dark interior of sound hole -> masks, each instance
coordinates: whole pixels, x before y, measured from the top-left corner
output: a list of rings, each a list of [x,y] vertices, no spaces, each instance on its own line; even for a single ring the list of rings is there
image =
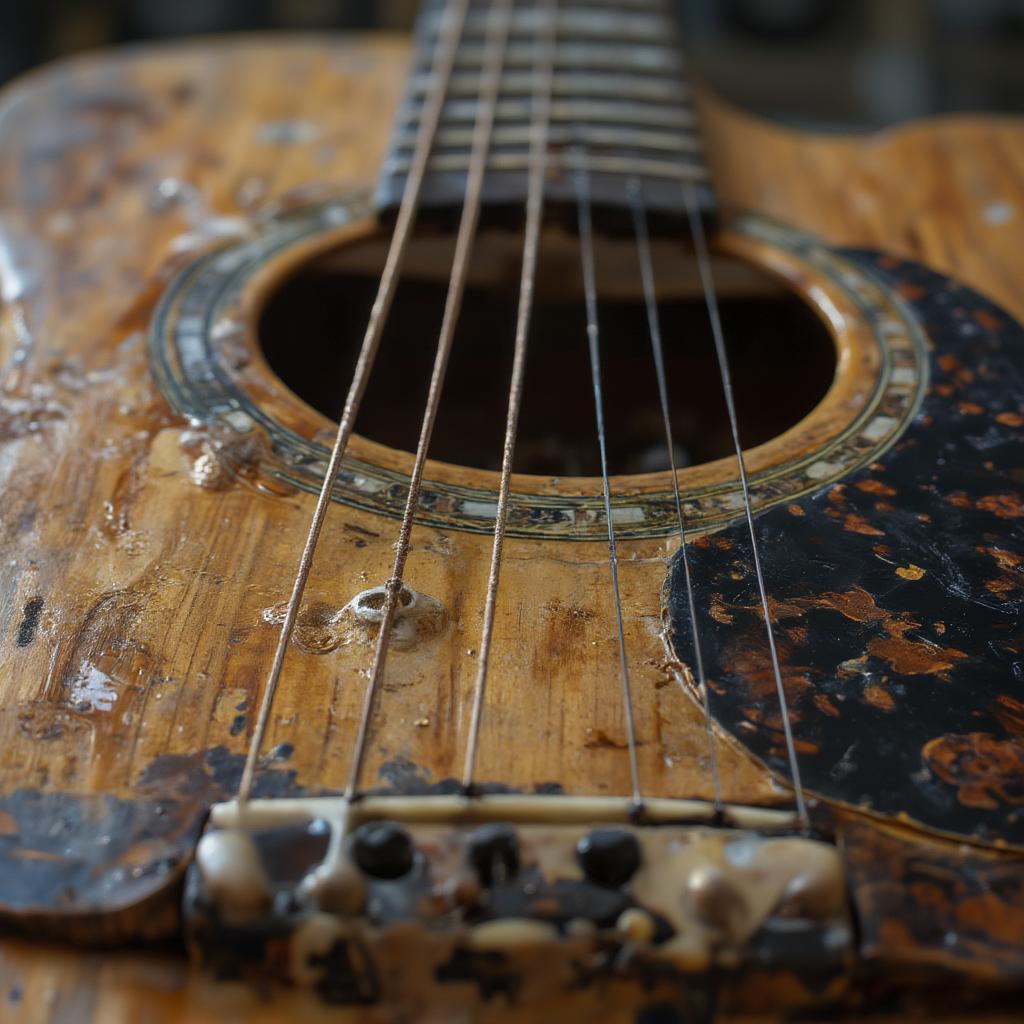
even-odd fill
[[[829,332],[811,308],[764,275],[746,270],[738,284],[724,289],[720,302],[744,448],[751,448],[783,432],[811,411],[829,389],[835,370],[835,348]],[[583,301],[570,238],[559,255],[541,256],[515,462],[517,472],[558,476],[597,475],[600,471]],[[362,260],[348,252],[344,260],[312,262],[285,281],[265,304],[260,325],[261,344],[271,367],[295,393],[330,418],[338,419],[376,288],[380,245]],[[518,265],[506,256],[491,260],[502,269],[468,285],[430,451],[431,458],[472,467],[500,469],[516,312]],[[599,306],[601,358],[610,471],[614,473],[654,472],[668,466],[646,315],[633,255],[611,245],[600,274],[607,294]],[[355,429],[364,436],[400,450],[415,451],[445,298],[448,263],[427,246],[400,283]],[[732,453],[731,437],[705,304],[697,286],[679,288],[661,298],[659,307],[678,467],[707,462]],[[475,266],[490,262],[478,248]]]

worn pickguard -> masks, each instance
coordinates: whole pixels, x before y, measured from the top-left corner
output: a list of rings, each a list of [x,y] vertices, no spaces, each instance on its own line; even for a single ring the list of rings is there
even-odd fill
[[[1024,639],[1021,632],[1024,553],[1024,331],[1006,313],[971,290],[915,264],[867,252],[845,254],[894,287],[917,314],[931,344],[931,385],[917,417],[899,441],[874,463],[817,493],[758,515],[756,527],[804,786],[824,797],[890,816],[904,816],[936,830],[988,842],[1024,844]],[[745,522],[694,542],[691,557],[699,628],[715,720],[784,778],[790,777]],[[678,555],[671,565],[666,601],[675,649],[682,662],[693,664],[684,575]]]

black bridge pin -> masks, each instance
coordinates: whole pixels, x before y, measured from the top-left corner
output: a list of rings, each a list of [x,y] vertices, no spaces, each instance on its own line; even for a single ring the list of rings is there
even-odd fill
[[[597,828],[580,838],[576,846],[576,854],[586,877],[592,883],[606,887],[618,887],[626,883],[635,874],[641,863],[640,845],[634,834],[628,830],[616,828]]]
[[[368,875],[381,879],[396,879],[408,873],[413,867],[415,852],[412,839],[404,828],[394,822],[381,821],[364,823],[352,835],[352,855],[359,868]]]
[[[512,877],[519,868],[519,852],[518,839],[515,831],[510,825],[491,823],[479,827],[469,836],[467,851],[468,858],[483,885],[488,886]]]

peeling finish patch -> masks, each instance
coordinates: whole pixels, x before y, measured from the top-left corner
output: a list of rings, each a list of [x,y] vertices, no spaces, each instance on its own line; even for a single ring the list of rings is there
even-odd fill
[[[73,706],[82,710],[94,709],[100,711],[112,711],[120,694],[114,680],[97,666],[87,661],[83,661],[77,674],[70,684],[69,699]]]
[[[908,296],[933,346],[932,388],[917,417],[896,444],[869,466],[793,505],[766,510],[755,521],[803,783],[827,799],[907,818],[945,833],[1024,846],[1024,706],[1019,693],[1024,676],[1024,558],[1022,477],[1024,434],[1014,423],[1024,397],[1024,332],[1008,315],[965,287],[913,264],[862,253],[855,257]],[[711,707],[716,720],[782,777],[788,777],[784,739],[747,533],[740,525],[691,545],[690,556]],[[676,557],[668,585],[668,609],[674,653],[683,664],[693,664],[683,571]]]
[[[897,575],[906,580],[911,581],[920,580],[925,574],[925,570],[918,566],[911,564],[906,566],[898,567],[895,571]]]

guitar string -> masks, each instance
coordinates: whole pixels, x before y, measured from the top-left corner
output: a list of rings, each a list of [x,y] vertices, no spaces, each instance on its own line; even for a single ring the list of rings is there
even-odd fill
[[[248,754],[239,790],[239,801],[244,803],[250,797],[255,765],[329,501],[329,497],[370,374],[418,206],[419,196],[470,0],[457,0],[445,13],[435,53],[432,79],[442,83],[425,103],[415,149],[384,268],[265,688],[260,714]],[[408,539],[465,281],[465,268],[479,213],[479,194],[470,202],[470,180],[474,177],[472,156],[466,198],[440,341],[407,506],[396,548],[395,569],[385,588],[387,596],[346,796],[351,799],[356,793],[373,701],[385,660],[392,621],[402,586]],[[633,708],[625,642],[614,525],[612,520],[601,381],[589,180],[584,163],[575,174],[587,314],[588,333],[634,803],[641,804]],[[683,186],[688,218],[697,254],[739,466],[747,520],[799,815],[806,826],[807,814],[753,523],[749,490],[709,258],[699,214],[695,210],[692,190]],[[525,307],[525,317],[518,316],[513,379],[503,457],[502,487],[488,584],[489,623],[492,625],[505,522],[507,517],[508,476],[514,446],[530,300],[522,301],[524,282],[521,282],[521,310]],[[660,333],[650,317],[657,316],[645,277],[645,294],[671,460],[671,429],[665,392]],[[471,784],[484,686],[478,675],[471,728],[471,744],[466,759],[465,785]],[[485,169],[508,22],[497,58],[495,93],[484,118],[488,122],[481,160]],[[696,625],[677,477],[672,466],[691,619]],[[697,655],[715,778],[716,805],[721,802],[701,655]],[[486,679],[487,660],[481,647],[481,675]],[[510,0],[494,4],[492,18],[497,10],[507,9]],[[488,42],[494,43],[490,33],[500,19],[489,21]],[[462,227],[472,221],[464,241]],[[487,654],[490,650],[490,630],[486,632]],[[531,179],[533,178],[534,155],[531,153]],[[481,128],[481,111],[474,129]],[[519,319],[523,319],[521,344]],[[485,609],[485,627],[488,625],[488,611]],[[695,637],[695,650],[700,651]]]
[[[775,639],[766,586],[759,551],[744,455],[741,443],[729,365],[706,237],[694,190],[685,183],[681,185],[691,237],[693,242],[717,359],[736,457],[746,519],[751,545],[754,568],[765,625],[776,692],[780,710],[798,817],[804,830],[809,827],[809,819]]]
[[[721,813],[723,806],[720,773],[701,643],[688,550],[688,541],[676,464],[660,320],[659,316],[645,200],[640,179],[633,177],[628,180],[626,187],[637,247],[653,360],[655,366],[661,412],[674,495],[681,557],[684,575],[698,689],[704,717],[704,723],[715,809]]]
[[[626,647],[616,545],[607,457],[599,344],[599,334],[590,187],[585,151],[581,148],[576,151],[576,169],[573,177],[576,199],[586,317],[586,327],[595,411],[595,419],[601,469],[604,510],[606,519],[610,567],[617,628],[623,705],[626,724],[631,781],[631,798],[635,810],[639,811],[643,804],[640,782],[631,684]]]
[[[424,468],[437,414],[462,302],[472,249],[478,222],[491,139],[513,6],[512,0],[493,0],[490,6],[480,78],[479,97],[469,160],[465,194],[456,239],[451,272],[433,368],[403,515],[395,548],[395,557],[391,576],[385,585],[385,598],[370,675],[366,687],[345,795],[348,801],[356,799],[377,695],[389,651],[392,628],[403,581],[414,517],[418,504]]]
[[[260,710],[245,762],[238,792],[238,802],[244,804],[250,797],[258,759],[288,649],[339,469],[369,380],[387,317],[391,307],[418,208],[422,186],[443,108],[470,0],[446,0],[431,67],[431,81],[435,84],[425,99],[414,149],[386,258],[323,481],[299,562],[271,666],[267,675]]]
[[[521,403],[530,319],[532,311],[543,204],[555,55],[558,0],[549,0],[541,5],[546,16],[539,18],[535,39],[534,80],[531,107],[531,136],[525,229],[515,332],[514,348],[493,543],[488,577],[477,672],[474,684],[471,718],[462,774],[462,786],[466,793],[472,792],[489,665],[506,526],[512,466]]]

